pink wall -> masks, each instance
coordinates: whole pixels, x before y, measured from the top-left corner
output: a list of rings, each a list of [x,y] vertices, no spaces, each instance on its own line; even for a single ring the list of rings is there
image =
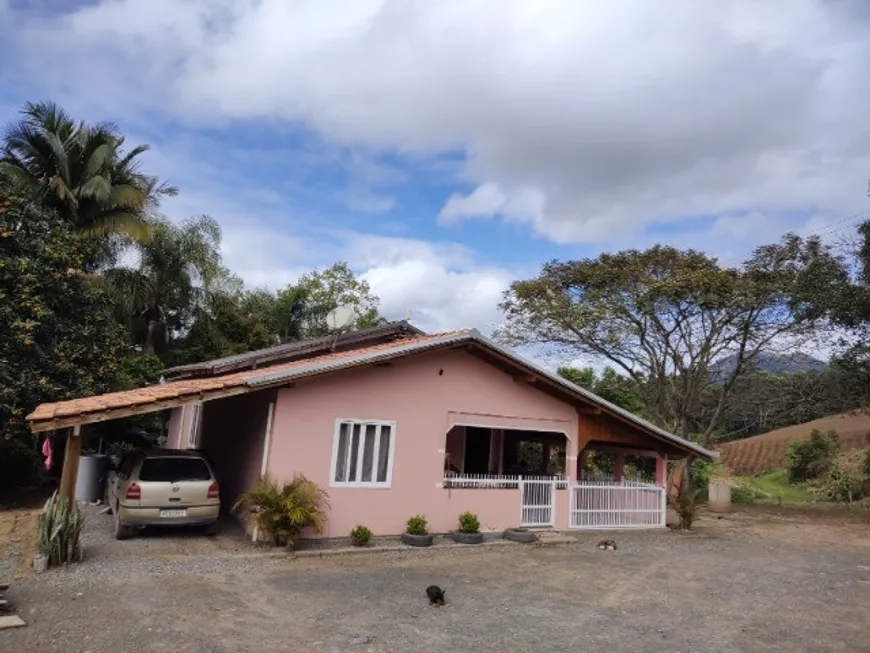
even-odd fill
[[[520,382],[463,351],[455,350],[411,357],[388,366],[341,372],[278,390],[268,472],[277,479],[288,479],[297,471],[328,489],[331,507],[325,537],[347,536],[356,523],[366,524],[377,534],[399,534],[409,516],[423,512],[433,532],[445,532],[456,527],[457,516],[466,509],[477,512],[483,525],[493,531],[519,524],[520,503],[518,490],[448,490],[438,486],[442,480],[446,434],[452,424],[461,424],[565,431],[573,439],[577,431],[577,417],[574,408]],[[363,419],[392,420],[397,424],[391,488],[360,488],[330,487],[332,450],[337,419]],[[556,508],[567,514],[567,506]]]

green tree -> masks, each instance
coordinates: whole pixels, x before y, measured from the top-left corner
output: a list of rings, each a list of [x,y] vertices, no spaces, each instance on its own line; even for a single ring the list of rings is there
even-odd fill
[[[296,284],[289,286],[278,293],[276,311],[277,328],[282,342],[328,335],[329,331],[325,318],[330,311],[340,305],[350,305],[355,311],[357,316],[351,328],[366,329],[384,322],[378,311],[379,298],[373,294],[367,282],[356,277],[346,262],[338,262],[328,268],[303,275]]]
[[[53,210],[77,230],[92,236],[123,234],[137,240],[147,240],[149,234],[148,215],[159,203],[162,198],[176,194],[178,189],[140,171],[138,159],[149,147],[141,144],[127,152],[123,151],[124,138],[115,125],[107,122],[91,125],[75,121],[62,109],[53,103],[42,103],[27,103],[22,110],[23,118],[7,128],[0,158],[0,174],[4,174],[14,183]]]
[[[220,249],[221,231],[216,221],[207,216],[201,216],[177,225],[165,219],[154,221],[152,237],[148,241],[137,243],[139,259],[137,268],[118,267],[106,271],[103,276],[115,296],[117,315],[128,324],[135,344],[140,345],[145,353],[164,352],[170,336],[188,326],[194,312],[213,281],[222,273]]]
[[[653,420],[685,437],[697,431],[706,445],[719,423],[734,383],[761,352],[810,332],[818,313],[798,298],[807,280],[819,266],[817,259],[830,259],[814,242],[791,238],[779,245],[761,248],[740,268],[723,268],[716,260],[698,252],[657,245],[645,251],[630,250],[583,260],[547,263],[537,278],[513,283],[501,305],[507,317],[496,337],[513,345],[541,344],[562,349],[565,357],[594,356],[604,360],[633,382],[634,390]],[[734,368],[718,383],[710,375],[712,363],[725,355],[734,356]],[[717,399],[709,412],[701,398],[712,389]]]
[[[564,378],[594,393],[603,399],[635,414],[642,417],[647,415],[642,401],[636,393],[633,381],[625,376],[618,374],[611,366],[606,366],[599,377],[591,366],[580,369],[571,367],[559,367],[556,373]]]
[[[93,278],[80,272],[87,249],[77,235],[51,211],[38,206],[0,179],[0,431],[0,485],[26,481],[36,459],[36,440],[30,433],[24,418],[39,404],[114,390],[121,385],[120,363],[130,350],[123,330],[112,315],[110,297]]]

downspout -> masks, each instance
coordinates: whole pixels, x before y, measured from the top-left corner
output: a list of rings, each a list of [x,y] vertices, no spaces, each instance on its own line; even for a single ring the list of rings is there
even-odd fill
[[[264,439],[260,478],[262,479],[266,477],[270,448],[275,402],[269,402],[267,416]],[[257,522],[252,535],[252,541],[257,543],[259,534],[259,526]]]

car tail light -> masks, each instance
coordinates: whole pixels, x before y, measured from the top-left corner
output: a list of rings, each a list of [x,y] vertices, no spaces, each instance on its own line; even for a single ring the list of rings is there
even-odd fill
[[[132,499],[139,500],[141,497],[141,487],[135,482],[128,485],[126,491],[125,495],[125,499]]]
[[[219,484],[214,480],[210,485],[208,489],[207,498],[212,499],[219,499]]]

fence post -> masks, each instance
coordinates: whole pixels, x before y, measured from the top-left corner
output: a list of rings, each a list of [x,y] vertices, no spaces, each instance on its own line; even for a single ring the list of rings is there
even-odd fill
[[[663,528],[667,526],[667,492],[666,487],[661,486],[659,487],[660,497],[660,524]]]

